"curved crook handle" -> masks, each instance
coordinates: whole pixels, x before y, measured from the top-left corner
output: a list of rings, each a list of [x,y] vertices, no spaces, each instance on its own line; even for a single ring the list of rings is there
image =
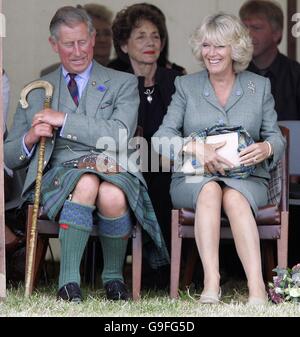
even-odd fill
[[[20,103],[23,109],[25,109],[29,107],[28,100],[27,102],[27,97],[28,93],[35,89],[41,88],[45,89],[45,94],[46,98],[51,98],[53,94],[54,88],[52,84],[46,81],[42,80],[38,80],[30,83],[23,88],[21,92]]]

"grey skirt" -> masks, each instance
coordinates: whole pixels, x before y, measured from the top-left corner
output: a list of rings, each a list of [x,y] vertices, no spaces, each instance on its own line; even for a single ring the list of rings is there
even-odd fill
[[[170,189],[170,192],[173,204],[175,208],[186,208],[195,209],[196,207],[198,197],[204,185],[212,181],[218,181],[222,182],[227,186],[240,192],[248,201],[255,215],[257,214],[259,207],[265,206],[268,202],[268,181],[267,179],[251,176],[245,179],[240,179],[221,177],[186,176],[179,175],[181,176],[173,176]]]

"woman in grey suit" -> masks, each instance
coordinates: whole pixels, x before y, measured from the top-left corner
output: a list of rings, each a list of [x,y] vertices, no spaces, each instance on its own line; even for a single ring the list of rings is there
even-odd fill
[[[270,80],[245,71],[251,59],[253,47],[247,31],[237,18],[231,15],[218,14],[206,18],[203,23],[195,32],[191,40],[194,54],[206,69],[198,73],[177,78],[175,82],[176,91],[162,125],[154,136],[162,143],[162,138],[174,141],[180,139],[183,146],[173,151],[172,158],[176,161],[184,153],[194,156],[204,169],[203,177],[195,176],[188,180],[184,172],[174,172],[170,190],[173,204],[177,208],[195,208],[195,236],[204,271],[204,288],[200,298],[200,303],[217,303],[220,298],[219,249],[221,206],[229,219],[237,251],[247,276],[249,291],[249,304],[264,304],[267,299],[262,273],[259,237],[254,216],[258,208],[266,204],[269,174],[270,168],[274,166],[281,156],[285,146],[283,138],[277,125],[277,117],[274,107],[274,101],[270,91]],[[217,149],[224,146],[225,142],[214,145],[203,144],[195,139],[181,139],[188,136],[192,133],[221,123],[230,126],[244,126],[255,142],[240,152],[239,157],[240,164],[246,166],[255,166],[255,170],[245,179],[228,178],[223,165],[233,167],[232,163],[218,154]],[[170,151],[165,146],[161,146],[163,154],[170,156]]]

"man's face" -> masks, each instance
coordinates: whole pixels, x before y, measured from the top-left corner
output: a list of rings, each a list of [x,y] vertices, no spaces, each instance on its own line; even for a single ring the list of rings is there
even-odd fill
[[[249,30],[252,40],[254,48],[253,57],[258,57],[262,55],[267,52],[267,51],[276,47],[281,36],[281,32],[275,31],[268,20],[263,16],[258,16],[254,17],[249,17],[243,21],[243,22]]]
[[[51,38],[50,37],[50,42],[53,49],[56,53],[58,53],[62,64],[68,72],[73,73],[81,73],[85,71],[88,67],[92,61],[93,57],[93,50],[95,43],[95,34],[90,35],[88,31],[87,25],[83,23],[79,23],[73,27],[69,27],[65,25],[61,25],[58,32],[58,39],[57,41]]]
[[[93,24],[96,30],[96,38],[95,42],[96,42],[94,49],[94,56],[95,60],[99,62],[101,64],[105,65],[108,63],[111,52],[112,44],[112,33],[111,26],[109,23],[98,18],[93,18]]]

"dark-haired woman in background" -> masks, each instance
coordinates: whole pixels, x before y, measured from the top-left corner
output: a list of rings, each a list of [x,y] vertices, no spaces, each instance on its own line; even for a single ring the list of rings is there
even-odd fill
[[[114,46],[119,58],[123,60],[127,65],[126,71],[133,73],[138,76],[140,100],[138,125],[143,128],[143,135],[148,143],[149,172],[144,172],[144,177],[148,185],[149,193],[157,218],[162,230],[167,246],[170,247],[170,228],[171,212],[172,206],[169,191],[171,176],[171,172],[150,172],[151,164],[150,158],[151,148],[151,139],[153,135],[158,129],[166,112],[172,96],[175,90],[174,83],[176,76],[181,75],[180,72],[158,66],[158,60],[166,38],[166,29],[164,20],[152,9],[147,5],[141,4],[137,4],[128,7],[118,13],[112,25]],[[165,269],[163,277],[155,277],[155,281],[159,281],[161,284],[153,284],[158,287],[162,287],[168,284],[169,273]],[[149,281],[148,275],[145,281]]]
[[[157,63],[160,67],[171,69],[178,71],[181,75],[183,75],[187,74],[187,72],[185,68],[169,60],[169,40],[167,28],[166,28],[165,33],[165,35],[164,44],[159,56]],[[128,60],[124,60],[124,59],[118,56],[118,57],[114,59],[109,63],[108,67],[118,70],[123,71],[127,71],[128,67]],[[156,12],[156,15],[159,15],[164,23],[166,27],[166,18],[164,14],[161,10],[161,9],[154,5],[149,3],[141,3],[135,5],[141,5],[146,6],[151,9],[151,10]]]

